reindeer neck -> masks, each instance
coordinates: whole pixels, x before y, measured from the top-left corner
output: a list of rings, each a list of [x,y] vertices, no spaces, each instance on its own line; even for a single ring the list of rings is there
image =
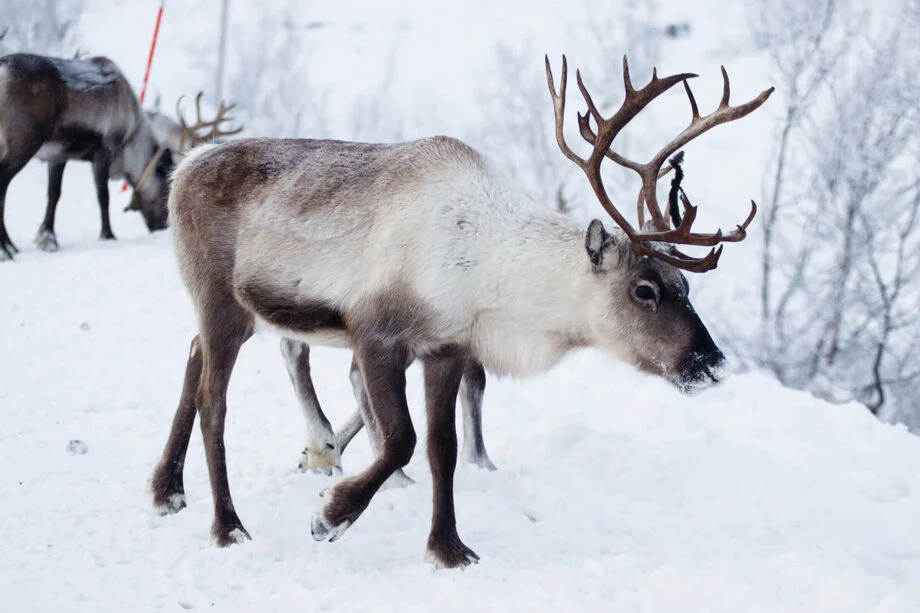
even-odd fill
[[[569,219],[543,210],[519,220],[524,224],[509,234],[501,248],[492,247],[489,279],[485,288],[477,332],[481,333],[478,351],[492,371],[518,373],[535,372],[548,368],[572,348],[588,344],[590,326],[587,321],[589,300],[592,283],[590,266],[584,247],[584,230]]]

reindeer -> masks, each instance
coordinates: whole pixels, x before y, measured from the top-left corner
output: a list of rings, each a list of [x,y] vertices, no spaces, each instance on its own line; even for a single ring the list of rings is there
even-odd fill
[[[65,59],[26,54],[12,54],[0,58],[0,254],[11,259],[18,250],[10,239],[3,222],[3,214],[6,191],[11,180],[33,156],[49,163],[48,203],[45,218],[39,229],[36,241],[40,248],[51,252],[58,248],[54,227],[55,209],[60,196],[62,177],[67,160],[77,159],[91,161],[101,216],[100,239],[114,239],[109,218],[109,196],[107,184],[109,179],[123,178],[136,188],[139,208],[150,232],[166,228],[168,187],[166,173],[171,164],[169,150],[157,156],[158,145],[130,84],[115,64],[107,58]],[[142,187],[137,183],[146,170],[149,178]]]
[[[165,449],[151,481],[154,504],[164,513],[183,508],[182,469],[195,412],[199,412],[214,505],[211,535],[220,547],[250,539],[234,507],[228,484],[224,443],[227,386],[238,352],[258,324],[275,329],[290,341],[352,348],[383,446],[370,467],[322,492],[311,526],[313,539],[335,541],[354,523],[389,476],[409,462],[417,442],[405,396],[405,367],[415,357],[423,362],[428,430],[427,453],[433,480],[433,515],[425,557],[439,567],[464,567],[479,558],[457,535],[452,480],[456,463],[455,404],[465,366],[472,357],[492,373],[516,375],[545,371],[575,347],[598,347],[618,359],[666,379],[685,392],[718,382],[725,359],[690,303],[684,272],[703,272],[716,268],[724,243],[742,241],[757,209],[753,204],[746,221],[729,234],[693,232],[696,209],[683,195],[683,218],[673,229],[658,204],[656,189],[662,166],[676,151],[712,127],[744,117],[766,102],[772,87],[744,105],[729,106],[730,84],[723,68],[724,92],[718,109],[702,117],[687,81],[696,75],[685,73],[659,78],[655,72],[646,87],[634,89],[624,57],[625,101],[609,119],[601,116],[579,74],[577,81],[589,111],[578,119],[581,136],[593,149],[582,159],[566,143],[563,132],[567,70],[564,56],[559,94],[546,58],[546,74],[555,114],[555,135],[563,154],[584,172],[601,204],[619,228],[608,232],[597,218],[584,229],[567,217],[532,202],[504,181],[480,153],[458,140],[442,136],[388,145],[321,140],[247,139],[194,149],[177,168],[169,205],[179,267],[198,314],[199,335],[192,341],[181,398]],[[649,103],[679,82],[684,84],[693,115],[689,125],[644,165],[626,158],[610,148],[617,134]],[[652,218],[636,230],[607,196],[600,171],[605,158],[636,172],[642,179],[639,197]],[[678,250],[678,245],[711,246],[706,256],[695,257]]]

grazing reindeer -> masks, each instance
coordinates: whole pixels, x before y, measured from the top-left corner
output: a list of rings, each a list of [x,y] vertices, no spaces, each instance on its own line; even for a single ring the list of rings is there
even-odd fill
[[[47,210],[36,239],[38,247],[52,252],[59,247],[54,231],[55,209],[60,196],[63,173],[68,159],[91,161],[101,215],[101,239],[114,239],[110,223],[108,179],[123,178],[135,188],[138,207],[150,232],[166,228],[168,185],[165,173],[172,166],[169,149],[158,153],[158,145],[130,84],[113,62],[103,57],[70,60],[26,54],[12,54],[0,58],[0,255],[11,259],[17,250],[6,230],[3,219],[6,190],[11,180],[33,156],[50,163]],[[148,178],[141,184],[142,175]]]
[[[546,370],[574,347],[593,346],[689,391],[717,380],[724,358],[690,304],[684,271],[704,272],[717,266],[722,248],[696,259],[673,245],[715,245],[742,240],[755,211],[733,233],[693,233],[696,210],[684,197],[684,219],[672,230],[657,201],[656,187],[661,167],[674,152],[710,128],[745,116],[763,104],[773,89],[738,107],[730,106],[727,74],[721,104],[711,115],[700,116],[685,74],[657,78],[640,90],[633,89],[624,57],[625,102],[610,119],[601,116],[578,76],[589,114],[578,118],[582,136],[594,149],[588,158],[580,158],[563,138],[566,74],[565,59],[558,96],[547,59],[546,72],[555,111],[557,141],[564,154],[584,171],[602,205],[620,228],[608,233],[598,219],[585,230],[570,219],[531,202],[503,183],[480,154],[455,138],[439,137],[388,145],[315,140],[249,139],[194,150],[177,169],[169,205],[179,265],[198,314],[200,334],[192,343],[181,400],[164,453],[152,479],[154,502],[166,513],[183,507],[181,472],[195,411],[199,412],[215,511],[211,534],[221,547],[250,538],[232,505],[223,440],[228,382],[239,350],[259,321],[292,339],[353,349],[383,445],[369,469],[324,491],[310,527],[315,540],[337,540],[361,514],[386,478],[411,459],[416,442],[405,396],[405,367],[414,357],[423,361],[428,425],[428,456],[433,478],[433,514],[426,557],[440,567],[461,567],[479,559],[457,536],[452,482],[456,461],[455,403],[467,359],[474,358],[492,372],[518,375]],[[683,81],[693,110],[691,124],[644,165],[625,158],[610,148],[619,131],[657,96]],[[637,231],[610,201],[599,173],[605,157],[640,174],[641,193],[652,219]]]

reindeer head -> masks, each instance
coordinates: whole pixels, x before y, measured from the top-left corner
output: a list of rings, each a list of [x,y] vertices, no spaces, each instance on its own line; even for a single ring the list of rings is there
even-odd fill
[[[554,105],[557,143],[565,156],[584,171],[600,203],[620,228],[609,234],[598,219],[590,222],[585,241],[588,258],[601,291],[595,292],[597,303],[588,305],[600,344],[641,369],[665,377],[685,392],[718,380],[724,358],[689,301],[688,283],[681,271],[705,272],[716,267],[722,252],[721,243],[742,241],[757,209],[753,201],[747,219],[732,232],[698,233],[691,231],[697,211],[680,188],[682,154],[672,155],[693,139],[717,125],[742,118],[762,106],[774,89],[770,88],[746,104],[734,107],[729,105],[730,87],[727,74],[722,67],[724,88],[718,109],[703,118],[686,80],[697,76],[686,72],[660,79],[654,70],[650,83],[638,91],[632,87],[627,61],[623,58],[625,100],[611,118],[602,117],[577,72],[577,83],[587,105],[587,113],[577,115],[581,137],[594,148],[590,156],[582,159],[566,144],[563,132],[567,67],[564,55],[560,91],[556,92],[548,57],[546,61],[547,82]],[[676,84],[683,82],[692,110],[691,124],[643,165],[626,158],[611,149],[615,136],[650,102]],[[605,158],[636,172],[642,180],[637,202],[640,231],[635,229],[612,202],[605,190],[600,170]],[[670,195],[669,220],[657,203],[657,181],[672,170],[676,171]],[[712,248],[704,257],[694,257],[677,250],[677,245],[707,246]],[[683,217],[679,211],[678,197],[683,204]],[[646,207],[652,219],[644,221]],[[663,171],[662,166],[670,158],[670,165]]]
[[[150,232],[167,228],[168,214],[167,204],[169,193],[169,175],[175,165],[170,148],[158,143],[152,146],[151,155],[145,166],[140,178],[136,184],[129,203],[124,210],[129,211],[133,210],[141,213],[147,227]]]

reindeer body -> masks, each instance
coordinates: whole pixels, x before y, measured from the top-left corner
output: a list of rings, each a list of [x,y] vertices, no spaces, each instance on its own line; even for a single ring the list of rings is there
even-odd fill
[[[58,248],[52,225],[65,164],[71,160],[92,161],[102,220],[101,238],[113,239],[108,210],[109,199],[107,180],[123,178],[135,186],[158,149],[158,144],[130,84],[114,63],[102,56],[81,60],[69,60],[26,54],[13,54],[0,58],[0,250],[11,258],[15,250],[1,221],[6,189],[10,181],[31,158],[36,156],[49,164],[49,195],[47,211],[37,239],[39,246],[49,250]],[[145,221],[151,231],[164,228],[166,223],[167,169],[171,164],[168,157],[160,157],[161,167],[143,187],[139,196]]]
[[[379,313],[405,312],[388,317],[386,333],[409,344],[413,355],[422,356],[451,346],[472,352],[494,373],[521,374],[546,369],[588,334],[580,321],[567,321],[577,309],[560,316],[556,308],[560,292],[580,302],[567,263],[584,263],[582,231],[566,219],[518,197],[497,181],[479,154],[456,139],[434,138],[400,145],[370,145],[329,141],[242,140],[216,148],[198,148],[175,174],[171,214],[180,265],[193,297],[218,276],[245,310],[283,334],[311,344],[350,347],[353,331],[381,318]],[[517,262],[526,262],[531,273],[522,276]],[[521,294],[538,298],[522,304]],[[213,190],[219,186],[222,197],[215,200]],[[295,223],[290,218],[292,206],[297,211]],[[550,286],[558,289],[542,300]],[[202,224],[204,217],[220,222]]]

